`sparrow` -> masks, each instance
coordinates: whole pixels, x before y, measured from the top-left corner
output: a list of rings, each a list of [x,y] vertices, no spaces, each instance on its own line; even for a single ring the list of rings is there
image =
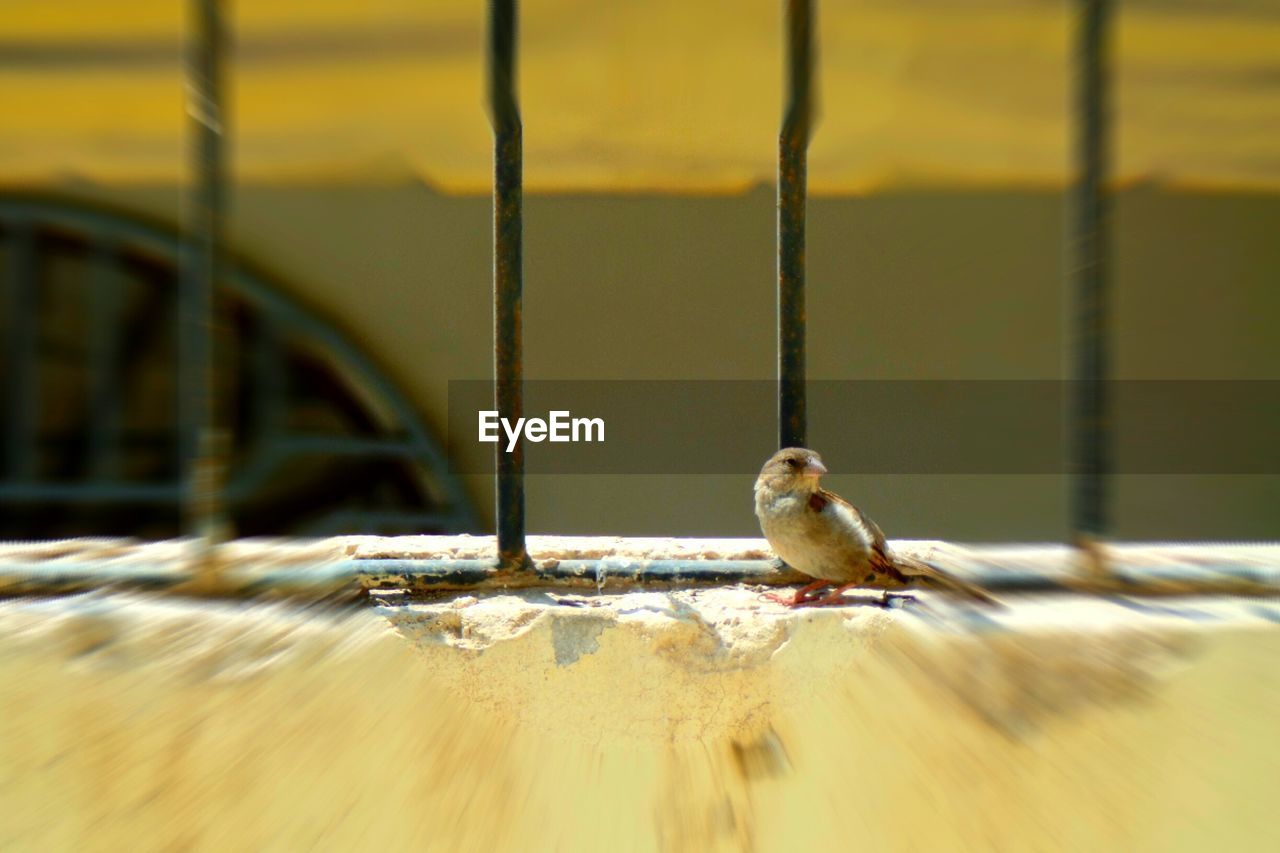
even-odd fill
[[[769,595],[774,600],[792,607],[810,603],[817,606],[838,603],[847,588],[874,583],[907,586],[918,583],[952,590],[988,604],[995,600],[977,587],[919,560],[890,554],[884,534],[876,523],[843,498],[821,487],[819,480],[828,471],[817,452],[805,448],[784,448],[766,461],[754,485],[755,509],[763,533],[778,557],[795,569],[817,580],[795,592],[793,599]],[[821,598],[811,595],[822,587],[838,585],[833,592]],[[882,602],[889,600],[887,589]]]

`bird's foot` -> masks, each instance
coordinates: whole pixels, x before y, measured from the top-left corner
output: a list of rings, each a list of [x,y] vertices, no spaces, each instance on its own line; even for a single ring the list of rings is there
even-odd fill
[[[809,605],[814,607],[831,606],[837,606],[846,603],[843,593],[853,585],[844,585],[838,587],[827,595],[812,601]]]
[[[768,600],[793,608],[806,604],[814,600],[812,593],[828,585],[826,581],[817,581],[795,591],[794,595],[789,597],[771,593],[765,593],[763,597]]]

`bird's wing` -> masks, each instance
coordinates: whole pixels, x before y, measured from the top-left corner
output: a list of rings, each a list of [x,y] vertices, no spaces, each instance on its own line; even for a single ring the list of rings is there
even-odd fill
[[[838,495],[825,489],[819,489],[810,500],[810,507],[820,511],[828,503],[833,503],[846,509],[850,514],[856,523],[862,527],[871,540],[873,550],[883,554],[887,553],[887,543],[884,533],[874,521],[864,514],[861,510]],[[820,506],[814,506],[816,502],[821,502]]]
[[[926,562],[914,558],[890,555],[886,538],[880,527],[860,510],[838,495],[821,488],[814,496],[822,505],[814,507],[815,500],[811,499],[810,506],[819,512],[828,503],[835,503],[847,509],[856,523],[861,525],[872,540],[873,562],[877,569],[902,581],[918,579],[939,587],[949,588],[978,601],[989,604],[998,603],[992,597],[978,587]]]

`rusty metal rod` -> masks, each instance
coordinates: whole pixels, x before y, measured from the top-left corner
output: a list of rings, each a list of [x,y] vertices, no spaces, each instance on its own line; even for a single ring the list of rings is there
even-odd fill
[[[211,583],[181,559],[143,561],[138,559],[89,560],[70,558],[0,560],[0,596],[73,594],[98,589],[123,589],[192,596],[342,598],[368,590],[447,591],[576,586],[615,591],[647,586],[725,585],[729,584],[794,585],[808,580],[767,560],[620,558],[540,560],[529,570],[498,569],[486,559],[378,559],[302,560],[289,565],[257,565],[252,559],[230,562]],[[1116,550],[1114,574],[1104,578],[1082,573],[1066,548],[974,549],[964,557],[939,557],[930,561],[997,593],[1062,592],[1139,596],[1242,595],[1280,600],[1280,547],[1250,548],[1250,555],[1233,553],[1238,549],[1208,546],[1160,547],[1145,553],[1141,546],[1127,545]]]
[[[7,261],[4,308],[7,319],[4,330],[5,376],[7,403],[5,434],[6,441],[4,474],[12,481],[31,482],[37,479],[39,472],[40,349],[39,345],[40,281],[35,229],[27,222],[9,226],[6,237]]]
[[[515,0],[489,0],[489,107],[494,136],[493,224],[494,230],[494,340],[495,408],[501,417],[513,423],[523,416],[522,315],[522,126],[516,94],[516,64],[517,12]],[[525,542],[524,443],[518,439],[510,452],[500,443],[496,445],[496,516],[499,564],[506,566],[524,566],[528,561]]]
[[[812,120],[812,10],[810,0],[786,0],[787,102],[780,132],[777,183],[778,304],[779,447],[804,446],[806,442],[805,340],[806,326],[805,291],[805,230],[807,183],[807,156]]]
[[[1107,183],[1108,169],[1110,70],[1108,51],[1110,0],[1080,0],[1075,63],[1075,157],[1076,161],[1068,251],[1069,291],[1073,301],[1068,339],[1073,341],[1070,423],[1070,526],[1075,542],[1086,546],[1105,535],[1110,525],[1107,480],[1111,467],[1110,426],[1106,380],[1109,372],[1108,211]]]
[[[88,302],[94,321],[90,326],[85,355],[85,369],[88,376],[86,397],[90,423],[86,454],[92,481],[111,481],[118,477],[121,460],[120,437],[122,402],[120,390],[122,369],[120,351],[123,327],[120,311],[123,301],[125,284],[120,271],[121,258],[118,246],[114,242],[101,240],[92,247]]]
[[[223,143],[225,132],[222,104],[224,36],[221,0],[190,0],[191,26],[187,43],[186,92],[191,140],[192,187],[187,191],[179,301],[179,356],[177,369],[184,528],[207,544],[223,538],[224,524],[220,494],[227,441],[218,425],[217,404],[215,312],[217,286],[221,272],[225,179]]]

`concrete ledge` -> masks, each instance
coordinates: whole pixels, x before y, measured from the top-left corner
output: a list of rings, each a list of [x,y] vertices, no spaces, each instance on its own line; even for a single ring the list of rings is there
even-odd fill
[[[742,582],[776,585],[806,582],[801,574],[777,568],[763,539],[658,539],[595,537],[530,537],[531,568],[518,570],[497,568],[493,537],[421,537],[347,537],[310,541],[238,540],[207,550],[190,541],[147,543],[94,540],[0,546],[0,595],[66,594],[101,588],[128,588],[185,595],[322,599],[352,597],[365,590],[406,589],[427,593],[443,589],[503,589],[571,585],[615,591],[645,585],[720,585]],[[1280,594],[1280,546],[1265,544],[1184,544],[1118,543],[1105,546],[1105,572],[1087,554],[1061,545],[966,546],[934,541],[894,541],[891,547],[997,591],[1043,590],[1154,595],[1223,594],[1262,596]]]
[[[201,601],[112,593],[0,602],[0,845],[20,849],[146,849],[735,850],[957,849],[1270,850],[1280,845],[1270,800],[1280,763],[1273,713],[1280,704],[1280,602],[1254,599],[1015,596],[996,614],[923,592],[896,610],[864,605],[795,612],[761,600],[757,590],[741,587],[605,594],[582,589],[491,591],[417,599],[395,592],[373,593],[370,606],[331,608]]]

